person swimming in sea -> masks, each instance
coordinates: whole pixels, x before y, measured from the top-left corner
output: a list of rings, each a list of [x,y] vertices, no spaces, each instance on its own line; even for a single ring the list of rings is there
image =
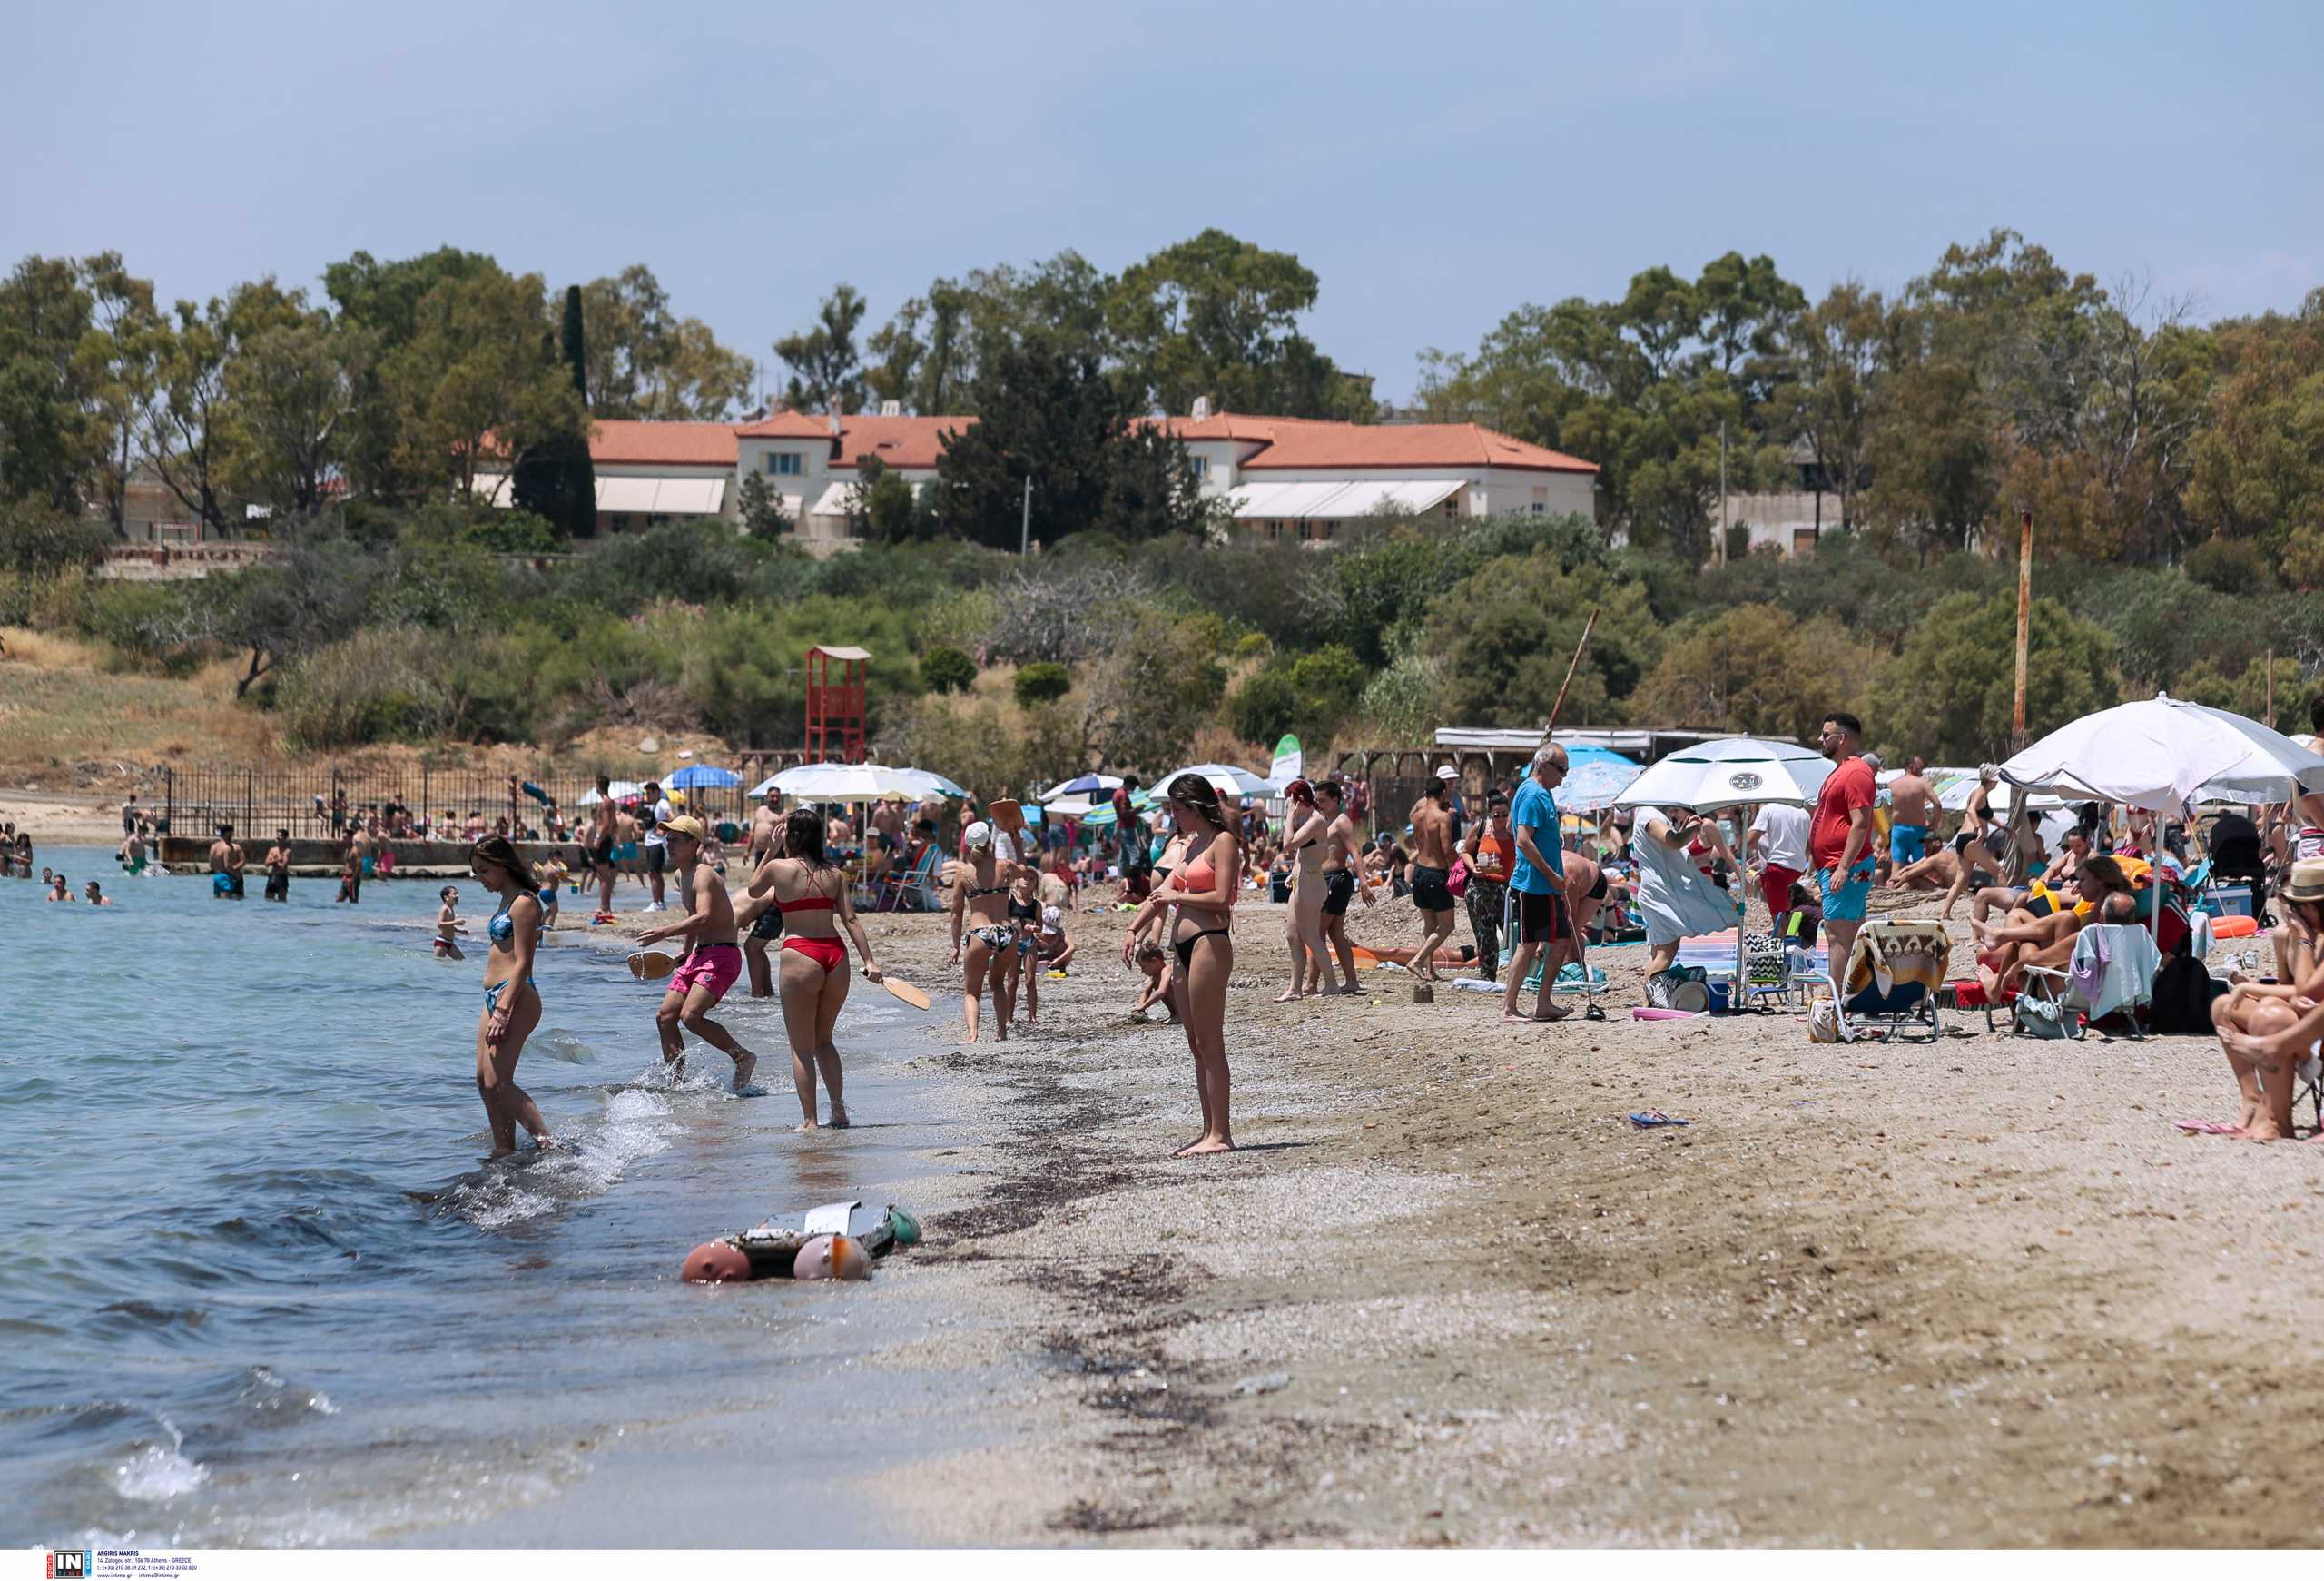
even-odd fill
[[[438,933],[432,948],[436,958],[460,961],[466,958],[458,944],[457,934],[468,932],[466,925],[457,914],[459,893],[456,885],[445,884],[439,891],[440,906],[437,923]]]

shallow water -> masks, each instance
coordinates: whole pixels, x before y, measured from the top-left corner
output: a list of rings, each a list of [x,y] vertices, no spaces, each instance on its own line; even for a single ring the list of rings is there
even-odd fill
[[[787,1056],[774,1005],[731,999],[720,1017],[759,1053],[765,1099],[731,1098],[725,1056],[692,1045],[686,1084],[665,1079],[651,1024],[657,990],[631,980],[615,954],[557,934],[539,959],[545,1013],[518,1072],[564,1146],[495,1165],[471,1072],[483,961],[432,958],[433,883],[367,884],[359,909],[333,904],[334,882],[294,881],[289,904],[213,901],[205,877],[128,879],[105,851],[46,848],[40,859],[116,894],[115,908],[48,905],[37,882],[0,882],[0,1002],[9,1007],[0,1045],[0,1545],[93,1540],[183,1546],[463,1540],[447,1528],[498,1529],[587,1477],[609,1450],[660,1425],[773,1408],[912,1316],[905,1304],[855,1299],[862,1287],[684,1288],[674,1273],[687,1247],[778,1212],[847,1197],[891,1201],[890,1186],[923,1176],[934,1123],[898,1062],[911,1056],[901,1006],[859,983],[840,1026],[852,1112],[882,1124],[797,1139]],[[490,897],[468,884],[462,913],[479,926]]]

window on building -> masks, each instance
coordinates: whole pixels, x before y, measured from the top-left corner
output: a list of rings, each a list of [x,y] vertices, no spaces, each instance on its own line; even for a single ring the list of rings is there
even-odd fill
[[[1208,465],[1207,457],[1193,456],[1190,459],[1194,472],[1198,483],[1207,481]]]
[[[1531,503],[1531,513],[1537,515],[1546,514],[1547,508],[1545,502],[1536,500]]]
[[[612,529],[616,532],[628,530],[632,524],[632,517],[626,513],[614,513],[610,519]]]
[[[798,476],[802,469],[802,457],[798,452],[779,450],[768,452],[766,472],[775,476]]]

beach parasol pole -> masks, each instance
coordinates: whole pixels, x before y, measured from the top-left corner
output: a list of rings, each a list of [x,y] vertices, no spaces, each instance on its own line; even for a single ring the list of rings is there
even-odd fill
[[[1540,745],[1546,746],[1551,742],[1555,726],[1581,657],[1592,632],[1599,610],[1594,607],[1589,616],[1567,673],[1545,726]]]

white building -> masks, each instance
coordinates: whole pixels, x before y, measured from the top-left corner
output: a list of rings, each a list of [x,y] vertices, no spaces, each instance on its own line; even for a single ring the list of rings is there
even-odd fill
[[[1157,420],[1186,444],[1206,497],[1226,497],[1246,531],[1327,541],[1350,521],[1381,514],[1453,519],[1505,513],[1595,515],[1596,465],[1471,424],[1382,425],[1212,413],[1199,401],[1191,418]],[[935,481],[945,434],[974,423],[973,417],[902,417],[891,405],[881,415],[821,417],[783,410],[748,423],[602,421],[594,424],[590,449],[596,477],[598,533],[638,530],[683,516],[737,517],[741,478],[763,476],[807,548],[833,549],[848,541],[852,498],[870,456],[917,488]],[[479,473],[477,490],[504,508],[509,504],[507,475]]]

